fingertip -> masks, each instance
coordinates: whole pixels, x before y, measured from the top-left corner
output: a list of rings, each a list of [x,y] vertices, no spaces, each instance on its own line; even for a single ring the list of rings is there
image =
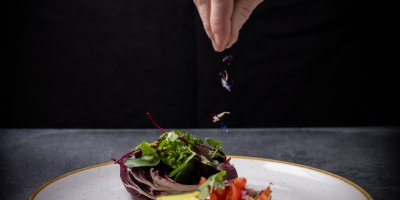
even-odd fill
[[[237,41],[238,40],[239,30],[238,30],[235,28],[233,28],[230,40],[228,43],[227,48],[231,48]]]
[[[219,47],[218,46],[214,40],[211,40],[212,44],[214,50],[218,52]]]
[[[219,52],[220,52],[224,51],[226,47],[223,46],[218,44],[216,41],[217,40],[211,40],[214,51]]]
[[[222,40],[220,34],[215,34],[214,39],[215,37],[215,42],[217,46],[222,46]]]
[[[216,46],[215,51],[220,52],[221,52],[226,48],[227,44],[229,41],[231,26],[231,18],[233,11],[234,0],[211,0],[211,4],[210,21],[211,29],[215,39]]]
[[[217,52],[223,52],[225,49],[226,48],[220,47],[216,47],[213,49]]]
[[[227,45],[226,49],[230,49],[233,45],[235,43],[228,43],[228,47]]]
[[[231,39],[230,39],[226,46],[226,50],[227,49],[231,48],[233,44],[233,40]]]
[[[232,43],[232,45],[236,43],[238,41],[239,35],[239,30],[235,35],[234,39]]]

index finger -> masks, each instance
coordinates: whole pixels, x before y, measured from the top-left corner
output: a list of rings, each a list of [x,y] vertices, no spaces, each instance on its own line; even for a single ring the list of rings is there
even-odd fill
[[[231,18],[233,11],[233,7],[234,3],[233,0],[211,0],[211,5],[210,20],[211,30],[214,36],[215,41],[218,48],[215,50],[220,51],[221,51],[225,49],[230,38],[231,28]]]
[[[205,30],[208,37],[212,40],[213,40],[213,36],[211,31],[210,20],[210,9],[211,11],[210,4],[210,0],[194,0],[194,2],[196,6],[203,24],[203,26]]]

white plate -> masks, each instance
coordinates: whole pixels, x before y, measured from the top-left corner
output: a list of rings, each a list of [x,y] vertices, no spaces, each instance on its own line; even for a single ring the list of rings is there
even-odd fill
[[[236,168],[240,177],[246,177],[248,186],[259,190],[271,183],[273,200],[372,200],[372,197],[364,190],[353,182],[328,172],[310,167],[281,161],[250,157],[232,156],[231,162]],[[50,181],[39,188],[31,195],[30,200],[132,200],[129,194],[125,189],[119,177],[119,166],[115,165],[110,162],[77,170],[61,176]]]

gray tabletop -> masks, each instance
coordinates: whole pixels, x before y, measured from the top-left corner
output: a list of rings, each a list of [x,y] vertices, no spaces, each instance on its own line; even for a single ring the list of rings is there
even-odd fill
[[[400,130],[396,128],[290,128],[286,129],[232,129],[227,132],[215,129],[187,130],[204,137],[208,136],[222,141],[227,154],[269,158],[302,164],[326,170],[349,179],[362,187],[372,195],[374,199],[400,199],[398,195],[399,185],[399,159],[395,155],[399,145]],[[109,161],[113,157],[118,157],[131,149],[142,140],[151,141],[155,140],[161,133],[157,130],[101,130],[57,129],[0,129],[0,142],[1,164],[0,162],[1,192],[0,199],[27,199],[34,190],[49,180],[70,171],[92,165]]]

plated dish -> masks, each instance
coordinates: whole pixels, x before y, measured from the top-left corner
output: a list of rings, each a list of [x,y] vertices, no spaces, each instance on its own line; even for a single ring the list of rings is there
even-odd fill
[[[247,187],[247,179],[244,177],[239,177],[235,168],[230,162],[230,158],[226,156],[220,141],[209,138],[203,139],[191,133],[175,130],[171,131],[164,131],[156,141],[150,142],[143,141],[130,151],[118,159],[114,159],[116,164],[120,164],[120,177],[127,191],[131,194],[133,199],[138,200],[204,200],[208,199],[213,200],[271,200],[271,190],[269,186],[259,191]]]
[[[354,183],[344,178],[325,171],[302,165],[269,159],[238,156],[227,156],[231,158],[230,163],[235,166],[238,174],[242,177],[246,177],[248,186],[258,190],[265,188],[265,183],[272,182],[273,200],[335,200],[339,199],[344,200],[372,200],[372,197],[363,189]],[[77,200],[132,200],[131,196],[126,190],[119,177],[120,171],[120,167],[112,162],[92,166],[74,171],[54,179],[45,184],[32,193],[29,200],[68,200],[72,199]]]

